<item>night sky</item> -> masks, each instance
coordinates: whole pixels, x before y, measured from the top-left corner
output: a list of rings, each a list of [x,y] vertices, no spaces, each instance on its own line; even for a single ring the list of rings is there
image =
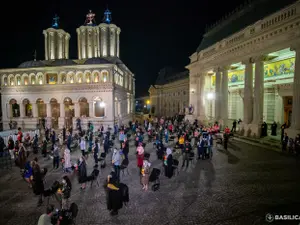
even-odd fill
[[[29,0],[19,3],[15,1],[6,1],[2,8],[1,19],[0,68],[10,68],[17,67],[21,62],[32,60],[35,48],[38,60],[44,60],[44,38],[42,31],[50,27],[52,23],[52,18],[56,13],[60,18],[60,27],[71,34],[70,47],[70,59],[77,59],[77,42],[76,29],[84,23],[87,12],[91,9],[96,15],[97,24],[101,23],[107,4],[112,13],[113,22],[121,28],[120,45],[120,58],[136,76],[136,97],[147,95],[149,86],[155,82],[160,69],[166,66],[171,66],[181,71],[189,62],[189,57],[196,49],[200,42],[206,26],[215,22],[244,2],[240,0],[232,0],[219,3],[211,0],[175,1],[166,0],[154,1],[104,1],[84,0],[34,1]]]

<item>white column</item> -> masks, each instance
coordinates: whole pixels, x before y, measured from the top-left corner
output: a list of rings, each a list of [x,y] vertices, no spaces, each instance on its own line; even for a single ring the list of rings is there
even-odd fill
[[[60,59],[64,58],[63,51],[63,34],[61,33],[57,33],[57,37],[56,44],[58,45],[57,47],[58,49],[57,54],[57,58]]]
[[[80,31],[81,33],[81,57],[82,59],[86,59],[87,58],[86,51],[86,30],[82,30]]]
[[[219,69],[216,71],[216,75],[215,90],[215,119],[218,120],[220,119],[221,103],[221,73]]]
[[[101,46],[101,50],[102,52],[101,57],[106,57],[108,56],[107,39],[108,39],[107,36],[107,27],[101,27],[101,42],[102,42]]]
[[[255,64],[255,75],[254,102],[254,108],[253,121],[252,123],[260,126],[262,124],[263,120],[264,97],[264,64],[263,57],[259,57],[255,60],[257,60]]]
[[[56,35],[52,32],[50,33],[49,33],[50,49],[50,60],[52,60],[56,59],[56,55],[55,44],[54,40],[55,42],[54,35]]]
[[[19,104],[20,110],[20,118],[24,118],[25,116],[25,107],[23,103],[21,103]]]
[[[281,95],[279,93],[279,88],[278,86],[275,90],[275,119],[274,117],[275,122],[280,124],[281,126],[284,122],[284,112],[283,99]]]
[[[88,29],[87,32],[87,49],[86,47],[87,51],[87,55],[86,58],[91,58],[93,57],[92,50],[92,37],[93,33],[91,29]]]
[[[244,106],[243,115],[244,113],[243,119],[243,123],[245,124],[249,124],[252,122],[253,118],[253,66],[252,62],[248,61],[244,63],[245,65],[245,70],[244,89]]]
[[[65,104],[63,103],[59,103],[60,105],[60,116],[58,122],[59,120],[59,128],[62,129],[65,125]]]
[[[80,29],[76,29],[77,33],[77,43],[78,55],[78,59],[82,59],[81,50],[81,33]]]
[[[100,50],[99,35],[99,29],[95,30],[94,31],[94,36],[95,34],[94,39],[94,43],[95,53],[95,57],[100,57]]]
[[[221,105],[220,115],[223,121],[223,125],[224,127],[228,125],[228,69],[230,68],[226,67],[225,67],[222,73],[222,78],[221,85],[222,85],[221,89],[222,93],[222,97],[221,101],[222,101],[220,105]]]
[[[117,42],[116,40],[117,44],[117,55],[115,56],[120,57],[120,32],[121,32],[120,28],[117,28]]]
[[[51,104],[49,103],[47,103],[46,106],[47,117],[50,118],[52,117]]]
[[[9,119],[10,115],[9,117],[9,109],[8,111],[9,107],[9,104],[5,103],[3,104],[2,105],[2,110],[3,108],[2,113],[2,119],[5,120]]]
[[[65,116],[65,104],[64,103],[60,103],[60,117],[64,118]]]
[[[48,54],[48,35],[46,31],[43,32],[43,33],[45,37],[45,41],[44,39],[45,43],[44,45],[45,47],[44,46],[45,51],[45,60],[48,60],[49,59]]]
[[[109,32],[110,41],[109,46],[110,44],[110,48],[109,52],[110,50],[109,56],[114,57],[115,55],[115,49],[116,43],[115,45],[116,39],[116,31],[114,27],[110,27]]]
[[[202,121],[206,121],[207,117],[206,119],[205,106],[204,102],[205,94],[205,74],[203,73],[199,75],[198,82],[198,94],[199,92],[198,98],[198,102],[197,106],[199,119]],[[176,106],[177,108],[177,105]]]
[[[65,51],[64,57],[65,59],[69,59],[69,43],[70,35],[68,34],[66,34],[65,39],[65,43],[64,41],[65,45],[64,46],[65,50],[64,53]]]
[[[89,117],[94,117],[94,102],[92,101],[90,102],[89,103]]]
[[[37,118],[38,116],[37,104],[35,103],[31,103],[32,107],[32,113],[33,117]]]
[[[299,86],[300,82],[300,46],[296,46],[298,47],[292,49],[296,52],[294,77],[293,86],[292,114],[291,128],[295,130],[300,130],[300,90]]]
[[[80,107],[78,102],[77,101],[74,105],[75,115],[75,117],[80,117]]]

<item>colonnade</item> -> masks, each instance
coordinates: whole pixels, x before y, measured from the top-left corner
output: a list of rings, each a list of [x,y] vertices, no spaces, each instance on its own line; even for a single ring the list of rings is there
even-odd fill
[[[245,135],[249,133],[253,136],[259,137],[261,132],[261,126],[264,121],[264,98],[265,92],[264,83],[264,62],[267,56],[261,55],[246,59],[241,63],[245,65],[244,87],[242,99],[243,99],[243,114],[242,123]],[[228,108],[228,74],[229,66],[223,66],[215,68],[214,72],[216,77],[215,82],[215,91],[213,104],[211,105],[205,103],[205,92],[207,89],[207,84],[209,75],[206,73],[202,73],[195,76],[191,77],[191,86],[195,87],[195,94],[193,90],[192,92],[195,96],[191,95],[191,103],[195,108],[195,116],[202,121],[207,121],[208,117],[207,116],[208,111],[214,110],[214,120],[219,122],[224,126],[228,126],[228,115],[229,117]],[[295,61],[295,66],[293,88],[292,116],[291,125],[287,132],[293,136],[300,132],[300,81],[300,46],[292,49],[296,52]],[[282,98],[278,98],[278,91],[275,90],[275,104],[273,116],[276,121],[282,121],[283,105]],[[209,105],[210,109],[208,110],[204,109]]]

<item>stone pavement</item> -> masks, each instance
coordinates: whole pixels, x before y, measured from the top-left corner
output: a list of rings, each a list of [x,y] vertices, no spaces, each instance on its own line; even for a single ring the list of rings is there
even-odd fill
[[[266,224],[265,217],[266,213],[296,213],[300,214],[300,200],[299,196],[300,184],[300,160],[285,156],[243,143],[238,143],[233,140],[229,146],[229,151],[215,149],[213,159],[209,160],[196,162],[187,169],[180,171],[179,175],[169,179],[161,175],[161,189],[156,192],[149,191],[145,192],[141,190],[135,158],[135,148],[131,146],[129,171],[130,175],[121,176],[121,181],[129,185],[130,201],[128,207],[124,206],[116,217],[111,217],[107,211],[103,187],[93,186],[81,191],[76,178],[71,176],[73,181],[72,200],[79,205],[79,212],[76,223],[78,225],[98,225],[103,224],[107,225],[114,224],[146,225],[150,224],[165,225],[197,224],[206,225],[247,225],[253,224],[257,225]],[[32,192],[20,178],[18,171],[15,167],[12,171],[0,171],[0,225],[35,225],[39,217],[45,210],[45,204],[41,207],[36,207],[37,199]],[[63,175],[60,170],[50,171],[47,177],[47,185],[51,185],[55,179],[60,179]],[[161,168],[161,163],[156,158],[152,145],[146,145],[146,150],[151,153],[151,160],[154,167]],[[108,166],[101,175],[101,185],[106,176],[112,168]],[[88,161],[89,173],[91,172],[93,164],[91,156]],[[41,164],[52,168],[49,161],[40,160]],[[271,223],[274,224],[300,224],[294,221],[288,221],[281,223]],[[72,154],[73,159],[77,158],[80,152],[78,151]],[[56,203],[54,199],[51,203]]]

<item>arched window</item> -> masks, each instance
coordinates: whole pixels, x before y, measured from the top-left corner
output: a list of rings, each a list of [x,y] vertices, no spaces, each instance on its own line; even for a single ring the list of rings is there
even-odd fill
[[[7,86],[8,82],[8,78],[6,76],[4,79],[4,86]]]
[[[94,82],[97,83],[99,82],[99,74],[100,73],[96,72],[94,74]]]
[[[35,85],[36,81],[34,74],[32,77],[31,75],[31,84],[34,85]]]
[[[19,76],[16,77],[16,82],[17,86],[20,86],[21,84],[21,77]]]
[[[14,86],[15,85],[14,81],[14,77],[13,76],[9,78],[9,82],[10,86]]]
[[[10,103],[11,109],[12,115],[11,113],[12,117],[20,117],[20,107],[16,100],[15,99],[11,99],[9,103]]]
[[[29,100],[28,99],[24,99],[22,103],[23,104],[25,113],[23,114],[27,117],[32,117],[32,106]]]
[[[28,85],[29,83],[29,79],[27,75],[25,76],[24,77],[24,85]]]
[[[73,84],[74,82],[74,75],[72,74],[69,75],[70,81],[70,83]]]
[[[43,83],[43,77],[44,76],[40,75],[38,77],[38,82],[41,86]]]
[[[89,83],[91,82],[91,75],[88,71],[85,76],[86,78],[86,82]]]
[[[86,98],[83,97],[79,99],[79,100],[80,116],[83,117],[89,117],[89,103],[88,103]]]
[[[61,83],[64,84],[66,83],[66,74],[62,74],[61,77]]]
[[[107,82],[108,80],[108,73],[109,72],[105,71],[103,72],[102,73],[102,82]]]
[[[100,118],[105,116],[105,111],[106,105],[105,103],[101,98],[97,97],[94,100],[94,116]]]
[[[46,105],[43,100],[39,98],[36,102],[37,105],[38,117],[42,118],[47,117]]]
[[[77,77],[78,83],[82,83],[83,81],[83,75],[81,73],[77,75]]]

